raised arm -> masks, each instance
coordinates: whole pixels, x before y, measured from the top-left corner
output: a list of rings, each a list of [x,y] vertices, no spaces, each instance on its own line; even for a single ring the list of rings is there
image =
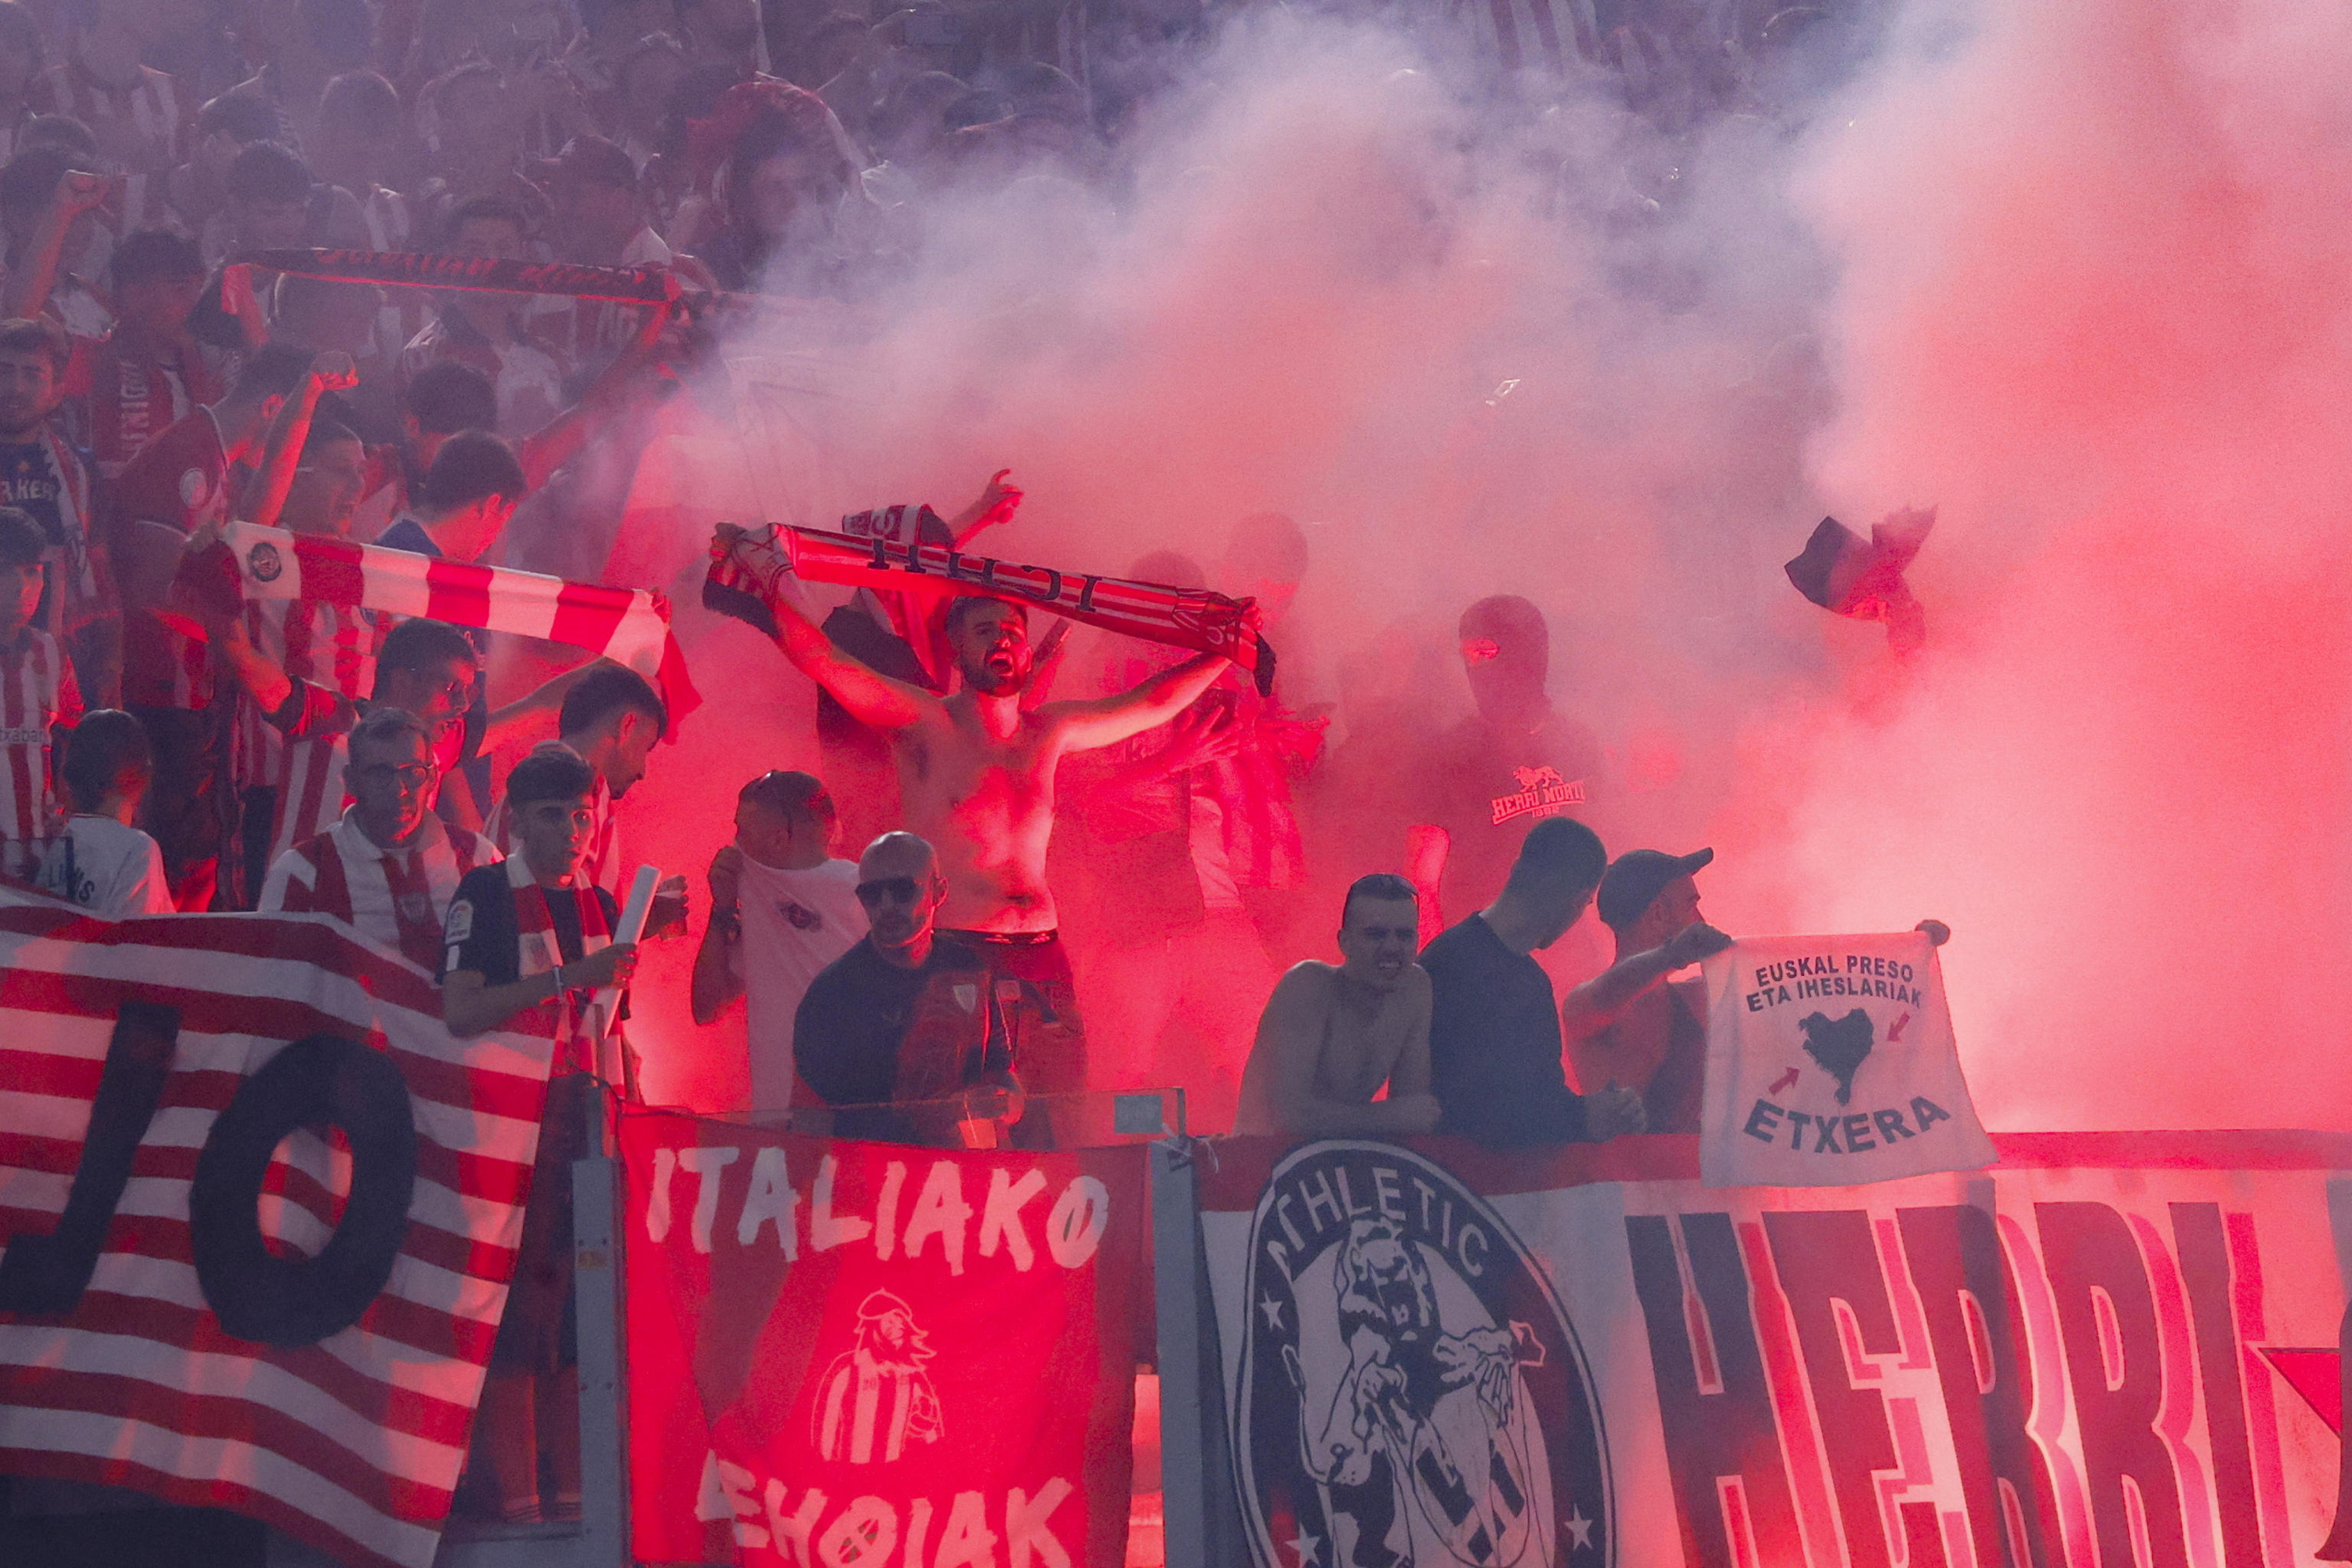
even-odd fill
[[[1228,664],[1222,655],[1201,654],[1119,694],[1088,700],[1048,704],[1040,713],[1059,725],[1069,750],[1083,750],[1112,744],[1172,720],[1215,683]]]
[[[1657,948],[1627,956],[1596,976],[1571,989],[1560,1007],[1564,1038],[1573,1042],[1595,1035],[1617,1020],[1636,1000],[1672,973],[1729,946],[1734,939],[1717,929],[1700,921],[1690,926]]]
[[[981,494],[949,523],[953,545],[960,550],[988,528],[1011,521],[1024,500],[1024,492],[1016,485],[1007,483],[1011,469],[997,470]]]
[[[239,516],[262,527],[279,528],[282,511],[320,398],[326,392],[348,390],[357,385],[358,377],[350,354],[331,350],[314,356],[308,374],[294,396],[285,399],[266,437],[261,462],[247,487],[239,510]]]
[[[40,218],[25,255],[0,294],[0,306],[10,318],[37,319],[45,309],[61,267],[64,248],[75,220],[83,213],[102,205],[114,184],[107,175],[69,170],[60,178],[50,204]]]
[[[936,695],[884,676],[835,647],[780,587],[790,571],[775,546],[756,542],[743,530],[722,524],[717,531],[718,543],[733,551],[738,563],[758,573],[771,587],[762,599],[776,623],[775,641],[792,663],[840,702],[856,719],[874,729],[903,729],[943,710]],[[762,552],[772,559],[753,559]]]

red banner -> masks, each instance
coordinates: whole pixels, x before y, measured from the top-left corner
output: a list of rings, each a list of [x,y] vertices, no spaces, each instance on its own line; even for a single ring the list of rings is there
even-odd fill
[[[1144,1151],[1134,1146],[1063,1153],[951,1151],[815,1139],[670,1112],[637,1111],[624,1118],[632,1545],[636,1561],[656,1563],[1035,1564],[1037,1568],[1120,1568],[1126,1553],[1134,1367],[1151,1329]]]

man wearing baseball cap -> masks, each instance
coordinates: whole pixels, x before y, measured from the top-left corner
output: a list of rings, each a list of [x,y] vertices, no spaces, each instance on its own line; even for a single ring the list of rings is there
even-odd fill
[[[1699,981],[1668,982],[1668,976],[1731,944],[1733,938],[1702,921],[1695,875],[1713,859],[1711,847],[1678,856],[1644,848],[1623,853],[1606,869],[1596,896],[1597,911],[1614,937],[1616,960],[1607,971],[1574,988],[1562,1005],[1562,1030],[1579,1085],[1588,1094],[1605,1087],[1631,1089],[1643,1097],[1648,1130],[1656,1133],[1698,1131],[1706,1050],[1705,1005]]]
[[[1714,858],[1710,847],[1678,857],[1646,848],[1626,852],[1608,867],[1594,898],[1598,914],[1614,937],[1616,960],[1607,971],[1573,989],[1561,1006],[1562,1032],[1579,1086],[1586,1095],[1608,1089],[1631,1089],[1642,1096],[1648,1131],[1698,1132],[1706,1053],[1705,1002],[1700,980],[1670,981],[1668,976],[1731,945],[1734,938],[1703,921],[1695,878]],[[1932,919],[1918,925],[1939,946],[1949,938],[1948,928]]]

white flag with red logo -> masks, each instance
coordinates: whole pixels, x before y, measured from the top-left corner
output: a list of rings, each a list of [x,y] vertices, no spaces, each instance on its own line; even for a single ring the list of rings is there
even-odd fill
[[[246,1512],[352,1563],[424,1568],[435,1558],[516,1258],[549,1068],[550,1041],[504,1033],[461,1043],[441,1025],[437,991],[421,973],[321,916],[179,915],[110,922],[34,895],[0,888],[0,1472],[129,1487],[176,1503]]]
[[[1997,1156],[1971,1103],[1958,1061],[1935,946],[1925,933],[1746,939],[1706,960],[1702,972],[1708,1009],[1707,1057],[1701,1123],[1701,1172],[1707,1185],[1848,1185],[1990,1164]]]

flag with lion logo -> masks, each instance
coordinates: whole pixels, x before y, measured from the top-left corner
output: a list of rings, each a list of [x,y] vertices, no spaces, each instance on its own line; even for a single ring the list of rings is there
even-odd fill
[[[1991,1163],[1996,1153],[1973,1109],[1958,1061],[1936,950],[1928,935],[1915,933],[1743,940],[1706,961],[1703,972],[1708,1019],[1701,1150],[1702,1176],[1707,1185],[1851,1185]]]

